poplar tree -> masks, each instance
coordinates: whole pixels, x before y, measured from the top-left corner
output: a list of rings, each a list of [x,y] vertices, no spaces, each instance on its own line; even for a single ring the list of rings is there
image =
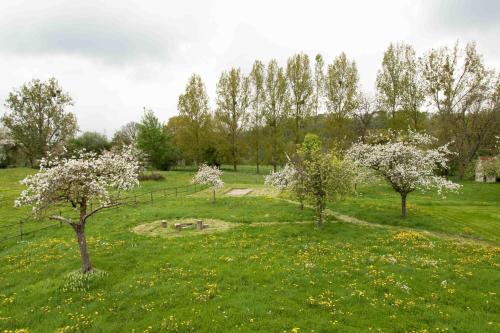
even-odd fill
[[[250,121],[252,140],[254,159],[255,157],[256,169],[257,173],[259,173],[259,169],[262,152],[262,143],[261,134],[263,125],[264,117],[263,107],[265,94],[264,93],[264,64],[259,60],[255,60],[250,76],[250,85],[251,103],[252,107],[250,117]]]
[[[325,81],[326,101],[327,109],[331,118],[333,127],[332,132],[332,136],[341,142],[345,141],[348,135],[347,120],[351,117],[358,106],[358,102],[359,90],[358,86],[359,78],[357,68],[355,62],[348,59],[345,53],[341,53],[328,67]]]
[[[235,171],[237,170],[237,165],[240,156],[239,145],[240,136],[248,117],[247,112],[250,103],[249,92],[249,78],[242,76],[240,68],[232,68],[231,70],[223,72],[220,77],[217,87],[217,108],[215,116],[223,135],[226,136],[229,142],[229,157]]]
[[[299,144],[301,141],[301,130],[304,125],[305,119],[310,115],[313,101],[313,94],[314,92],[311,72],[309,58],[306,54],[297,54],[288,59],[286,72],[288,83],[290,90],[290,99],[291,113],[294,123],[294,128],[295,144]]]
[[[277,61],[274,59],[268,63],[265,80],[264,99],[264,114],[265,120],[270,132],[269,138],[271,157],[271,164],[273,165],[273,169],[276,173],[278,163],[280,162],[280,156],[282,153],[282,140],[280,140],[280,136],[282,124],[286,119],[287,115],[288,89],[286,77],[284,69],[278,65]]]
[[[178,106],[179,114],[183,119],[183,125],[179,130],[178,137],[182,138],[181,143],[185,154],[187,151],[192,158],[196,166],[201,162],[202,156],[202,143],[204,141],[204,133],[206,133],[206,127],[209,121],[210,116],[209,109],[209,101],[205,86],[200,76],[194,73],[189,79],[184,94],[179,95]]]

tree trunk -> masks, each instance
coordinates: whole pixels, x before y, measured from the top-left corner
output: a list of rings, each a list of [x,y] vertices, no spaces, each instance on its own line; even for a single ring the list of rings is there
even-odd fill
[[[257,143],[257,147],[256,151],[257,155],[256,160],[256,170],[258,175],[259,173],[259,146]]]
[[[465,173],[467,169],[468,164],[464,161],[459,163],[458,178],[459,180],[463,180]]]
[[[215,204],[215,189],[213,189],[213,201]]]
[[[81,255],[82,263],[82,272],[83,274],[92,273],[92,268],[89,257],[86,240],[84,232],[84,224],[78,224],[72,225],[76,233]]]
[[[316,210],[317,220],[317,228],[319,229],[323,229],[324,225],[323,220],[323,209],[320,203],[320,207],[319,205]]]
[[[401,208],[402,218],[405,219],[406,219],[406,203],[407,193],[400,193],[401,197]]]

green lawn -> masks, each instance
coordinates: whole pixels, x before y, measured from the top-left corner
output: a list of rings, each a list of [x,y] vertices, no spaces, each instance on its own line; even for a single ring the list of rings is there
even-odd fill
[[[105,272],[106,276],[74,289],[65,276],[79,267],[79,254],[73,231],[67,226],[52,228],[27,236],[24,241],[0,242],[0,333],[26,329],[30,332],[399,332],[497,332],[500,328],[500,294],[498,210],[500,186],[465,183],[462,193],[439,201],[432,196],[412,195],[409,199],[409,218],[404,223],[399,220],[398,198],[382,185],[360,188],[361,195],[330,206],[335,210],[380,224],[406,225],[454,234],[467,234],[490,241],[493,245],[445,240],[413,232],[364,227],[338,222],[329,218],[324,231],[314,229],[312,210],[300,211],[297,206],[277,198],[262,196],[226,197],[223,192],[232,187],[250,187],[263,192],[263,176],[254,174],[249,167],[237,172],[225,171],[226,189],[218,192],[215,204],[207,190],[191,195],[156,197],[152,203],[123,207],[99,213],[88,225],[87,234],[91,259],[95,268]],[[242,224],[225,232],[172,238],[156,238],[134,234],[131,228],[151,221],[178,218],[212,218]],[[12,208],[12,201],[21,188],[17,183],[30,169],[0,170],[0,198],[9,198],[10,204],[0,202],[0,226],[14,223],[29,211]],[[164,181],[143,183],[134,193],[140,194],[166,187],[188,185],[192,176],[192,171],[166,171]]]
[[[475,238],[489,241],[500,242],[500,183],[487,184],[470,181],[460,183],[464,185],[458,194],[448,193],[444,199],[433,193],[427,193],[423,194],[418,192],[411,193],[408,197],[408,216],[406,220],[400,219],[400,196],[385,184],[374,184],[360,187],[358,196],[347,198],[339,203],[328,205],[332,209],[371,222],[385,224],[406,226]]]

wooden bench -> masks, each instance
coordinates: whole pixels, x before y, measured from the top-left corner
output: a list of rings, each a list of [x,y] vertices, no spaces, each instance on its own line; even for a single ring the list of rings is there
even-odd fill
[[[176,231],[179,232],[183,229],[196,227],[196,229],[200,230],[204,229],[208,227],[209,226],[205,224],[204,225],[202,220],[197,220],[196,224],[194,223],[176,223],[175,226]]]

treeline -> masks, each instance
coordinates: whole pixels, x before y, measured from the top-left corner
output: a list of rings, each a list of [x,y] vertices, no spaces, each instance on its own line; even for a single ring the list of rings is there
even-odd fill
[[[308,132],[317,134],[327,148],[334,145],[345,149],[358,140],[365,141],[370,134],[390,130],[414,130],[426,132],[438,138],[441,143],[451,142],[450,149],[457,154],[453,156],[452,171],[462,178],[477,156],[498,154],[497,142],[500,135],[500,77],[497,70],[487,68],[474,43],[432,49],[418,56],[412,46],[404,43],[390,44],[383,56],[375,83],[376,89],[374,96],[369,96],[360,88],[357,64],[343,52],[328,64],[319,53],[311,60],[307,54],[295,54],[284,65],[272,60],[267,63],[257,60],[249,73],[243,73],[240,68],[232,68],[221,73],[216,89],[215,108],[211,109],[208,95],[201,77],[195,73],[189,78],[184,92],[178,98],[178,114],[163,124],[151,110],[146,110],[140,122],[127,124],[115,133],[111,141],[96,133],[84,133],[76,138],[76,121],[72,115],[64,112],[64,107],[72,103],[71,98],[63,92],[54,79],[44,83],[36,80],[11,93],[5,103],[9,111],[2,119],[13,146],[22,152],[31,165],[47,152],[66,146],[70,151],[85,148],[98,151],[134,142],[149,156],[150,163],[154,168],[167,169],[175,164],[197,165],[203,162],[216,165],[224,163],[231,164],[236,171],[238,164],[255,164],[258,171],[261,164],[282,165]],[[42,112],[55,119],[47,121],[52,124],[59,122],[63,125],[48,131],[41,129],[36,114]],[[41,105],[46,105],[47,111],[36,110]],[[29,102],[35,96],[37,101]]]

